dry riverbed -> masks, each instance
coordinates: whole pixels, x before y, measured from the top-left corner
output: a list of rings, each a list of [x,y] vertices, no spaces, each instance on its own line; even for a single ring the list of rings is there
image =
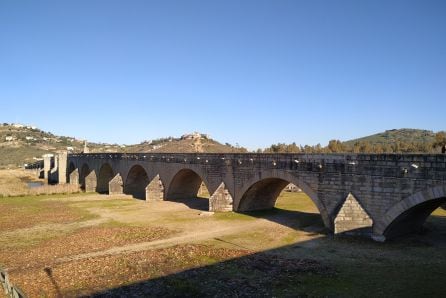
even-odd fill
[[[92,194],[83,194],[0,198],[0,265],[8,270],[11,280],[31,297],[122,296],[222,296],[244,297],[249,296],[410,296],[442,296],[446,289],[446,211],[438,209],[428,220],[426,233],[383,244],[362,239],[334,238],[328,235],[314,205],[308,197],[300,193],[282,193],[274,210],[244,214],[231,213],[211,214],[201,209],[206,205],[206,199],[194,199],[177,202],[164,201],[147,203],[127,196],[111,196]]]

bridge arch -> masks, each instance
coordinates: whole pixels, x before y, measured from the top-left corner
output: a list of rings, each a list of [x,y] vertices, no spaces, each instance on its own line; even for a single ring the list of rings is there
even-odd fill
[[[137,164],[130,168],[124,183],[124,193],[132,195],[134,198],[146,200],[146,188],[150,182],[148,175],[145,169],[141,165]]]
[[[88,164],[86,163],[84,163],[81,168],[81,170],[79,176],[79,182],[81,189],[85,190],[86,186],[86,178],[91,172],[91,170]]]
[[[254,177],[245,183],[239,192],[235,203],[234,210],[239,211],[243,211],[260,210],[273,208],[279,195],[286,186],[291,183],[295,185],[308,195],[319,211],[325,226],[331,230],[333,230],[333,224],[330,218],[327,210],[323,203],[319,199],[316,192],[302,180],[297,177],[285,172],[274,171],[273,173],[268,173],[259,177]]]
[[[446,185],[442,185],[429,188],[410,196],[396,204],[387,211],[382,218],[373,228],[374,239],[382,241],[414,232],[419,231],[429,215],[437,208],[446,203]]]
[[[99,193],[109,194],[109,182],[113,179],[114,175],[114,171],[112,167],[111,167],[109,163],[104,163],[100,168],[99,173],[97,179],[97,186],[96,191]]]
[[[207,181],[198,173],[194,170],[187,168],[182,168],[175,174],[168,185],[166,194],[166,198],[170,200],[183,199],[194,198],[198,196],[198,193],[202,183],[209,189]]]

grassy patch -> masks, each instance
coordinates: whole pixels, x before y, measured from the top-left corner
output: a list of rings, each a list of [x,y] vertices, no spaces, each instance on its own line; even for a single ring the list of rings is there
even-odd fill
[[[444,274],[444,264],[421,264],[413,263],[409,266],[396,262],[385,264],[367,264],[364,259],[354,264],[337,263],[337,267],[338,275],[329,277],[325,276],[309,275],[303,276],[299,279],[300,283],[300,288],[297,294],[305,294],[312,296],[322,297],[327,296],[342,297],[347,295],[353,297],[432,297],[440,297],[445,292],[446,288],[443,278],[438,278]]]
[[[72,208],[66,201],[46,200],[49,198],[55,198],[52,196],[29,196],[25,197],[13,197],[0,199],[0,212],[2,215],[0,218],[0,231],[10,231],[16,229],[28,228],[39,224],[56,223],[67,223],[95,218],[96,216],[86,210],[79,208]]]
[[[215,218],[223,220],[252,220],[256,218],[267,218],[271,216],[280,215],[284,215],[285,212],[290,211],[294,211],[305,212],[311,214],[318,214],[318,211],[316,207],[309,197],[305,194],[301,192],[287,192],[283,191],[280,195],[277,200],[275,207],[269,210],[265,210],[246,212],[241,213],[233,212],[215,213]],[[301,214],[295,213],[296,217]],[[312,223],[308,223],[308,225]]]
[[[13,251],[17,249],[28,249],[28,248],[43,242],[54,238],[63,236],[72,231],[69,229],[63,229],[45,228],[38,230],[26,231],[19,233],[3,233],[0,238],[0,253],[5,252]]]
[[[278,209],[291,210],[295,210],[308,212],[315,213],[319,213],[316,206],[312,201],[305,193],[301,192],[289,192],[283,191],[280,195],[274,207]]]
[[[123,207],[135,205],[135,201],[130,199],[116,199],[110,198],[104,195],[102,200],[89,200],[73,202],[72,205],[81,208],[111,208],[109,209],[117,208],[121,208]]]

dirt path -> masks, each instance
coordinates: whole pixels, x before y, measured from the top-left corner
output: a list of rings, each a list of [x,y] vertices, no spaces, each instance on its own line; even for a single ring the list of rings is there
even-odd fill
[[[92,258],[124,254],[166,248],[181,244],[211,242],[217,242],[227,247],[238,249],[254,250],[258,248],[245,241],[236,239],[232,240],[231,235],[241,234],[251,231],[257,231],[262,234],[267,231],[279,240],[284,230],[292,229],[264,218],[241,219],[233,218],[226,220],[216,216],[211,213],[193,208],[195,201],[190,202],[186,200],[182,202],[162,201],[148,202],[135,200],[131,198],[121,196],[112,198],[96,195],[63,199],[64,201],[71,202],[71,206],[84,209],[100,218],[66,224],[44,224],[3,233],[0,238],[0,243],[7,244],[8,239],[21,238],[30,241],[52,235],[82,228],[97,226],[109,222],[131,226],[154,227],[160,227],[175,231],[175,235],[168,238],[152,241],[116,246],[98,251],[90,252],[86,251],[72,255],[56,258],[53,263],[67,263]],[[124,200],[122,204],[115,199]]]
[[[176,202],[167,201],[145,202],[137,202],[133,201],[135,204],[124,206],[117,209],[89,208],[90,212],[100,215],[102,220],[116,220],[123,223],[142,222],[151,225],[156,225],[177,230],[180,234],[170,238],[121,246],[99,251],[69,256],[57,259],[55,263],[62,263],[87,259],[90,258],[130,253],[169,247],[181,244],[202,242],[209,240],[220,241],[233,246],[238,249],[256,249],[253,247],[244,247],[234,243],[227,242],[219,238],[233,234],[238,234],[243,232],[256,230],[257,228],[274,230],[278,228],[276,223],[267,219],[259,218],[247,221],[245,220],[217,220],[209,213],[190,208],[187,204],[183,204]],[[177,222],[176,219],[183,219],[185,218],[192,219],[191,221]],[[288,229],[282,226],[281,229]],[[171,218],[167,221],[164,219]]]
[[[42,238],[83,228],[97,226],[112,221],[125,224],[143,226],[158,226],[177,231],[174,237],[153,241],[114,247],[100,251],[90,252],[59,258],[53,262],[58,263],[63,263],[97,257],[130,253],[169,247],[181,244],[202,242],[208,240],[224,241],[217,238],[274,224],[264,219],[256,219],[251,221],[241,220],[216,220],[211,213],[194,209],[183,203],[167,201],[152,202],[138,201],[128,197],[121,196],[110,198],[98,195],[94,195],[86,197],[69,197],[62,200],[70,203],[77,208],[82,208],[99,217],[95,219],[64,224],[55,223],[51,224],[42,224],[27,228],[23,228],[2,233],[0,237],[0,243],[7,245],[10,239],[25,239],[29,242]],[[106,208],[97,206],[83,206],[84,202],[112,202],[116,199],[128,199],[129,204],[123,204]],[[231,245],[238,249],[242,248],[249,249],[233,243],[225,243]],[[53,197],[48,200],[55,200]]]
[[[239,227],[230,226],[203,231],[197,231],[191,232],[178,236],[166,239],[122,246],[96,252],[82,254],[61,258],[56,260],[55,263],[62,263],[81,260],[96,257],[108,256],[112,255],[123,254],[169,247],[174,246],[179,244],[192,243],[213,239],[251,229],[265,224],[262,219],[258,221],[252,222]],[[234,244],[237,248],[241,248],[235,244]]]

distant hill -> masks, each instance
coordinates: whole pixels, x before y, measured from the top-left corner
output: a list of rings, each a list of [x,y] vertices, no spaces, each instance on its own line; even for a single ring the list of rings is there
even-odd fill
[[[361,142],[368,142],[371,146],[378,145],[391,145],[398,142],[403,143],[425,143],[425,144],[434,142],[435,138],[435,133],[429,130],[411,129],[404,128],[402,129],[394,129],[368,136],[343,142],[346,145],[352,146],[356,143]]]
[[[0,125],[0,168],[13,167],[21,166],[26,163],[31,163],[41,158],[43,154],[54,153],[58,151],[65,150],[76,153],[84,151],[84,140],[63,136],[57,136],[49,132],[42,131],[36,127],[18,124],[12,124],[4,123]],[[219,153],[243,152],[247,149],[233,147],[229,144],[224,145],[210,138],[209,136],[197,133],[184,135],[180,138],[174,138],[172,137],[143,142],[139,144],[123,146],[125,145],[98,143],[88,143],[88,149],[90,153],[113,152],[131,152],[135,153],[142,152],[191,153],[198,152]]]
[[[194,153],[198,152],[213,153],[230,153],[245,152],[244,148],[237,148],[227,144],[224,145],[216,141],[211,139],[202,138],[200,139],[171,139],[167,141],[161,143],[157,145],[153,145],[146,142],[136,145],[127,146],[125,149],[125,152],[144,152],[167,153]]]

